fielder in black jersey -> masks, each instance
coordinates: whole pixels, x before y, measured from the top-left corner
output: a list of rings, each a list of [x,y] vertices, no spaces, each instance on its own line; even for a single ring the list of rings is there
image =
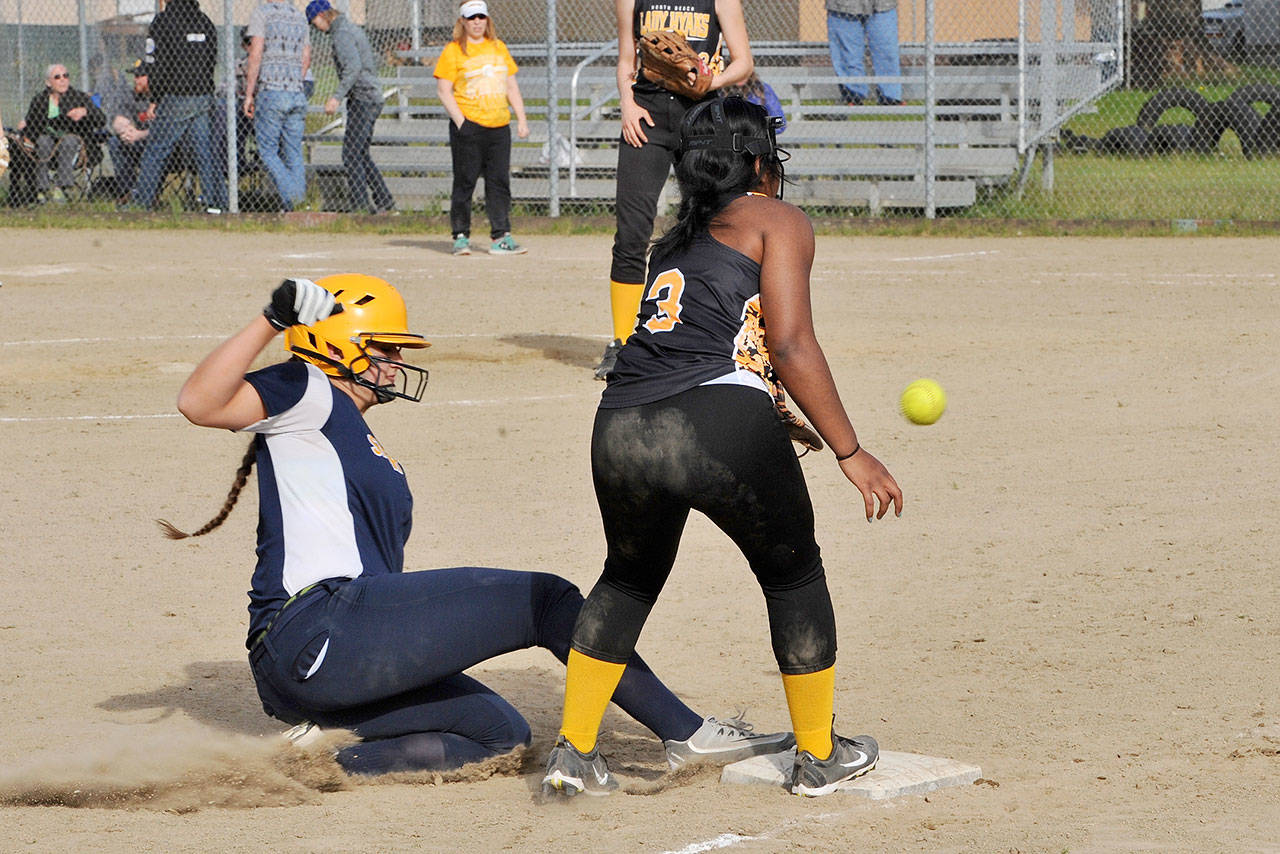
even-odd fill
[[[610,297],[614,336],[596,370],[597,379],[607,379],[619,349],[633,330],[645,278],[646,251],[652,236],[658,200],[679,146],[679,129],[684,115],[696,102],[669,92],[638,74],[637,42],[642,35],[657,29],[681,32],[714,73],[707,99],[718,97],[720,89],[747,81],[754,68],[740,0],[616,0],[619,51],[617,70],[622,126],[619,146],[615,211],[616,227],[610,275]],[[732,60],[725,64],[725,47]]]
[[[677,173],[683,195],[678,222],[654,247],[637,328],[619,354],[596,417],[591,444],[592,474],[609,547],[603,572],[583,607],[573,632],[561,733],[548,764],[544,788],[562,790],[561,773],[593,749],[603,711],[673,563],[689,510],[703,512],[740,547],[765,595],[774,655],[780,669],[798,745],[790,790],[799,795],[822,795],[874,767],[879,748],[872,737],[841,738],[832,731],[836,627],[803,474],[765,378],[774,372],[833,452],[843,472],[863,496],[866,520],[883,518],[891,503],[900,516],[903,496],[892,475],[859,444],[813,331],[808,282],[814,247],[812,228],[802,211],[777,199],[783,176],[771,122],[761,107],[732,96],[697,106],[685,117]]]
[[[256,462],[259,486],[258,558],[251,584],[248,633],[249,661],[264,711],[308,737],[321,727],[349,730],[361,739],[338,750],[336,759],[348,773],[370,775],[399,771],[446,770],[506,753],[531,743],[530,727],[509,701],[462,671],[502,653],[540,645],[564,662],[582,597],[571,583],[556,575],[473,566],[404,573],[404,546],[411,530],[413,501],[404,468],[380,443],[363,417],[372,406],[399,398],[420,400],[427,372],[402,361],[401,349],[429,346],[422,336],[409,332],[404,302],[392,285],[371,276],[340,274],[320,280],[290,279],[277,288],[265,312],[203,359],[179,393],[179,409],[192,423],[250,433],[254,438],[221,513],[193,535],[215,530],[230,511]],[[672,768],[691,762],[722,763],[787,748],[795,742],[789,733],[757,734],[743,721],[702,718],[679,701],[638,657],[631,660],[613,700],[662,739]],[[249,373],[250,364],[283,329],[290,360]],[[171,538],[188,536],[162,522]]]

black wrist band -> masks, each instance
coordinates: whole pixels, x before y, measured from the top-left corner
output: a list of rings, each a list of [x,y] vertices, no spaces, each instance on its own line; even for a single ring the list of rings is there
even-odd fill
[[[847,454],[842,456],[838,455],[836,457],[837,463],[851,458],[858,453],[860,449],[860,444],[855,442],[855,446],[854,450]]]

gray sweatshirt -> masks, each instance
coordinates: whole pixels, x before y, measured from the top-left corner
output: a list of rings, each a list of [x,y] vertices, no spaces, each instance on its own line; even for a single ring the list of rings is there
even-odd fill
[[[345,15],[339,15],[331,23],[330,27],[335,65],[339,76],[339,85],[333,96],[340,100],[349,97],[355,100],[369,102],[382,102],[378,80],[378,69],[371,46],[365,33]]]

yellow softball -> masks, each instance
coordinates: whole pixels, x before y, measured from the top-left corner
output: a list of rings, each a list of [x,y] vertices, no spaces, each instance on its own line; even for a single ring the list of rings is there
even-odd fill
[[[935,380],[924,378],[911,382],[903,391],[900,400],[900,408],[903,415],[910,421],[916,424],[927,425],[935,423],[942,415],[946,408],[946,396],[942,388]]]

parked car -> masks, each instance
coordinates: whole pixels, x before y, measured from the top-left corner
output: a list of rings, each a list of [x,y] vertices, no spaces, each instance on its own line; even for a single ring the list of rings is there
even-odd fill
[[[1244,0],[1230,0],[1220,8],[1203,11],[1202,18],[1204,33],[1210,45],[1223,54],[1240,54],[1244,47]]]
[[[1241,56],[1247,49],[1280,44],[1280,0],[1229,0],[1223,7],[1202,12],[1204,33],[1209,43],[1223,54]]]

